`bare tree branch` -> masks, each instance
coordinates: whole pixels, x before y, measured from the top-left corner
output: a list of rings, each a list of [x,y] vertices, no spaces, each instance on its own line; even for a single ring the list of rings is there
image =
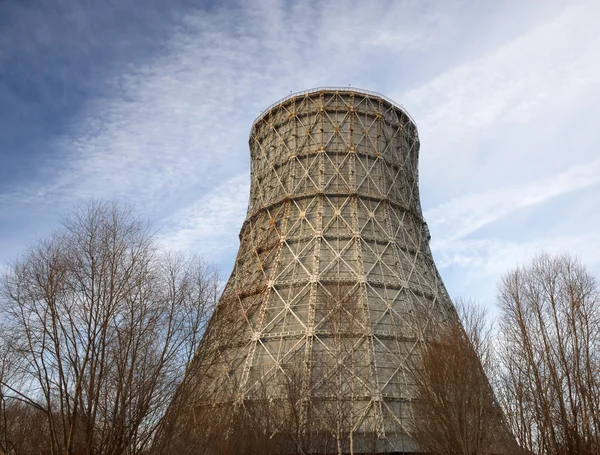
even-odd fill
[[[197,258],[165,253],[158,249],[147,226],[135,217],[131,208],[119,203],[94,201],[76,208],[63,222],[64,228],[47,239],[39,241],[3,276],[0,312],[8,333],[12,333],[9,350],[18,357],[11,381],[3,374],[0,384],[12,402],[20,401],[42,411],[48,433],[46,443],[52,454],[140,454],[148,451],[163,420],[164,413],[175,395],[212,312],[219,286],[214,270]]]

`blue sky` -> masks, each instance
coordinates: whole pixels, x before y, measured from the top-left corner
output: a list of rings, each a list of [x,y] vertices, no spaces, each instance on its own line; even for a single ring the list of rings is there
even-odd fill
[[[0,269],[11,263],[30,241],[57,228],[60,216],[78,202],[91,198],[118,198],[134,203],[142,216],[153,220],[165,246],[198,253],[216,262],[225,278],[230,274],[247,205],[249,184],[248,134],[253,120],[267,106],[292,92],[320,86],[350,86],[381,92],[404,106],[417,122],[421,138],[420,181],[422,204],[432,235],[432,250],[450,294],[493,304],[497,281],[508,268],[524,262],[541,250],[576,253],[593,271],[600,271],[600,39],[600,1],[518,1],[281,1],[197,2],[189,0],[5,0],[0,3]]]

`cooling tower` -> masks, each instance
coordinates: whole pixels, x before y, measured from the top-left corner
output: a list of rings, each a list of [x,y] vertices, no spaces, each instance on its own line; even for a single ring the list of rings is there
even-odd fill
[[[240,233],[240,246],[233,271],[203,341],[205,352],[213,353],[197,361],[192,402],[196,413],[210,408],[216,417],[252,408],[264,417],[268,412],[278,413],[269,436],[274,439],[287,432],[303,438],[329,434],[328,448],[317,447],[316,442],[307,442],[311,451],[367,453],[419,451],[410,438],[417,345],[431,329],[457,317],[434,263],[428,244],[430,236],[420,208],[418,185],[419,139],[415,122],[402,107],[379,94],[348,88],[322,88],[291,95],[265,110],[253,124],[249,141],[251,156],[251,185],[248,211]]]

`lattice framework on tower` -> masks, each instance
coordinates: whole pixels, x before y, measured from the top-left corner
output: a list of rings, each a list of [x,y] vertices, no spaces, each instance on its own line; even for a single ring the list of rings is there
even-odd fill
[[[415,451],[410,439],[411,404],[418,344],[428,337],[428,331],[457,317],[434,264],[428,244],[430,235],[422,216],[418,188],[418,163],[419,141],[415,123],[401,107],[377,94],[351,89],[319,89],[288,97],[265,111],[253,124],[250,139],[251,161],[251,190],[247,216],[240,233],[240,247],[233,271],[217,308],[235,321],[235,343],[223,341],[195,400],[199,403],[242,405],[249,400],[285,400],[286,386],[293,377],[300,389],[297,400],[305,426],[318,422],[333,432],[343,419],[347,435],[344,444],[352,444],[356,451],[376,439],[380,451]]]

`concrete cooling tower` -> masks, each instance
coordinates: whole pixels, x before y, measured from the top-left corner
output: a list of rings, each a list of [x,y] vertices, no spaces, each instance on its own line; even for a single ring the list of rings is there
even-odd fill
[[[410,438],[418,344],[442,324],[457,323],[457,315],[438,273],[429,248],[429,233],[421,211],[418,184],[419,139],[415,122],[401,106],[379,94],[351,88],[321,88],[291,95],[266,109],[253,124],[249,141],[251,156],[251,185],[248,211],[240,233],[240,246],[235,266],[207,330],[186,384],[191,426],[214,437],[233,438],[253,421],[270,440],[292,439],[312,453],[403,453],[420,451]]]

